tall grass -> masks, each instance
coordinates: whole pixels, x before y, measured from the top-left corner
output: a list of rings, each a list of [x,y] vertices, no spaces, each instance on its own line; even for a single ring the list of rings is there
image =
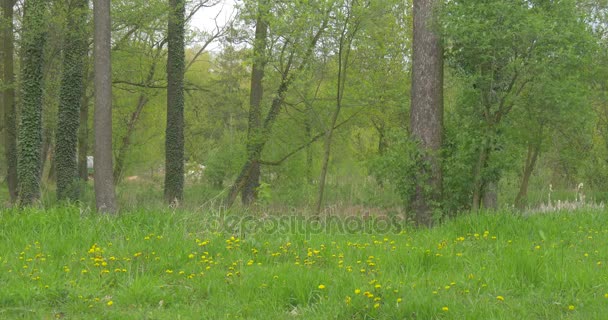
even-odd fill
[[[299,227],[276,228],[277,217],[244,216],[242,212],[146,210],[125,212],[115,217],[94,215],[75,206],[45,210],[5,210],[0,215],[0,319],[34,319],[57,318],[82,319],[218,319],[236,318],[255,319],[548,319],[604,319],[608,310],[608,216],[603,212],[577,212],[524,216],[507,213],[466,215],[449,221],[431,230],[416,230],[406,225],[383,229],[373,220],[351,220],[362,224],[345,228],[323,226],[323,222],[296,215]]]

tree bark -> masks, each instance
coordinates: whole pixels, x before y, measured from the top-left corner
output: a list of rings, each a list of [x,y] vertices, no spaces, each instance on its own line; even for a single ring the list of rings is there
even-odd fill
[[[14,54],[13,12],[14,0],[2,0],[2,42],[3,80],[5,88],[2,95],[4,107],[4,124],[5,136],[4,134],[5,151],[4,149],[7,165],[7,179],[10,203],[16,203],[18,196],[17,152],[17,126],[15,96]]]
[[[19,151],[18,164],[19,202],[22,207],[34,204],[40,197],[41,164],[42,130],[43,63],[44,58],[43,51],[46,38],[45,33],[46,0],[30,0],[25,2],[23,27],[22,50],[23,60],[21,82],[22,80],[22,102],[21,121],[19,129]]]
[[[57,199],[76,201],[79,197],[79,192],[77,155],[78,135],[82,98],[84,90],[84,67],[87,50],[86,20],[88,8],[88,0],[80,0],[74,2],[68,13],[68,17],[66,37],[63,53],[63,73],[61,81],[60,96],[56,137],[55,157],[57,184]]]
[[[531,176],[540,153],[540,144],[529,144],[528,149],[526,161],[524,167],[522,178],[520,186],[519,191],[515,199],[515,206],[519,209],[525,209],[528,203],[527,195],[529,180]]]
[[[94,14],[95,36],[94,42],[95,94],[94,131],[95,136],[94,155],[95,159],[94,172],[94,180],[97,210],[102,213],[116,213],[117,209],[113,178],[112,139],[112,101],[111,58],[111,25],[110,0],[96,0],[94,4]]]
[[[250,105],[248,123],[247,149],[250,166],[249,174],[241,192],[241,197],[243,205],[249,205],[253,203],[257,200],[258,190],[260,183],[260,162],[261,152],[256,152],[255,146],[259,139],[262,139],[262,131],[261,116],[262,118],[261,104],[263,96],[263,82],[266,59],[267,33],[268,27],[267,20],[267,5],[265,1],[261,0],[258,3],[255,34],[253,53],[253,62],[250,89]]]
[[[443,50],[441,40],[433,25],[435,8],[440,2],[436,0],[414,0],[414,13],[412,77],[410,123],[410,133],[412,138],[418,142],[423,156],[423,162],[415,178],[415,190],[410,200],[410,208],[415,214],[415,219],[418,225],[432,226],[432,213],[442,199],[442,171],[440,153],[442,144],[443,124]]]
[[[167,78],[167,119],[165,153],[165,184],[164,195],[166,203],[172,203],[183,200],[184,172],[184,83],[185,61],[184,35],[185,29],[185,0],[169,0],[170,8],[168,22],[168,33]]]

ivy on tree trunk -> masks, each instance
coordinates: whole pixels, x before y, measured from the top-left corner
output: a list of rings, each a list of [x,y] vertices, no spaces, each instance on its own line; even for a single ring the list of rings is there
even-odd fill
[[[7,179],[10,202],[17,202],[18,188],[17,159],[17,121],[16,116],[15,93],[14,58],[13,8],[15,0],[2,0],[2,48],[3,76],[4,88],[2,96],[4,108],[4,128],[5,132],[4,139],[4,148],[7,165]]]
[[[23,57],[21,83],[22,81],[22,100],[21,121],[19,129],[19,153],[18,164],[19,198],[20,205],[24,206],[32,204],[40,198],[42,130],[42,106],[43,84],[43,52],[46,39],[45,30],[46,0],[30,0],[25,2],[21,53]]]
[[[63,73],[61,81],[57,128],[55,157],[57,181],[57,200],[77,200],[79,196],[77,168],[77,150],[79,121],[84,84],[84,65],[87,52],[86,20],[88,7],[88,0],[79,0],[73,3],[74,7],[69,9],[63,58]]]

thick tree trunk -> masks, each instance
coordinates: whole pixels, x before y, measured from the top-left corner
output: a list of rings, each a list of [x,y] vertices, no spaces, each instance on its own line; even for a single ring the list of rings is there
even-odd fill
[[[75,2],[68,15],[67,30],[63,54],[63,72],[61,82],[56,139],[55,157],[57,184],[57,200],[67,200],[76,201],[79,197],[78,168],[77,159],[78,132],[82,99],[84,88],[84,66],[87,53],[87,47],[86,20],[88,8],[88,0],[80,0]]]
[[[20,205],[25,206],[35,203],[40,198],[41,163],[42,131],[43,60],[44,60],[43,50],[46,38],[45,33],[46,29],[45,22],[46,0],[30,0],[25,2],[23,29],[22,50],[23,61],[21,81],[22,85],[22,99],[21,122],[19,129],[19,153],[18,164],[19,198]]]
[[[414,193],[411,199],[410,208],[415,214],[415,219],[418,225],[432,226],[432,214],[442,197],[442,171],[440,155],[442,143],[443,121],[443,52],[441,39],[433,27],[435,6],[441,3],[437,0],[414,0],[414,20],[411,103],[410,118],[410,131],[412,138],[418,141],[425,163],[420,166],[420,170],[415,177],[416,184]]]
[[[253,55],[253,63],[250,87],[250,106],[248,124],[247,149],[249,162],[251,163],[249,173],[245,182],[241,193],[243,205],[249,205],[253,203],[257,200],[258,188],[260,184],[260,162],[261,152],[256,152],[256,145],[262,137],[262,129],[261,116],[262,118],[261,104],[263,96],[263,86],[264,70],[266,62],[266,52],[267,32],[268,26],[266,21],[267,10],[265,1],[260,0],[258,3]]]
[[[530,144],[528,147],[527,158],[524,166],[522,178],[519,190],[514,202],[516,207],[519,209],[524,209],[527,205],[527,193],[528,189],[529,181],[537,161],[538,156],[540,152],[540,145],[536,145]]]
[[[165,153],[165,184],[164,195],[166,203],[175,203],[183,200],[184,172],[184,83],[185,61],[185,44],[184,40],[185,24],[185,0],[169,0],[170,5],[168,23],[168,33],[167,78],[167,119]]]
[[[2,0],[2,50],[3,74],[4,90],[2,96],[4,107],[4,128],[5,132],[4,149],[7,165],[7,180],[10,200],[13,204],[17,201],[18,193],[17,154],[17,124],[15,98],[14,52],[13,13],[14,0]]]
[[[116,198],[113,179],[112,138],[112,97],[111,64],[111,27],[110,0],[95,0],[94,5],[95,43],[94,49],[95,69],[95,103],[94,126],[95,137],[94,154],[95,159],[94,170],[94,180],[97,210],[102,213],[113,213],[117,212]]]

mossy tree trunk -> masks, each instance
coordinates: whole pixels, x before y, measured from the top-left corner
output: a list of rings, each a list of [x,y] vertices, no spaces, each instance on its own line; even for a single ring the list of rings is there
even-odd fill
[[[165,201],[171,203],[182,200],[183,196],[184,176],[184,82],[185,60],[184,36],[185,14],[185,0],[169,0],[168,37],[167,76],[167,118],[165,152],[165,180],[164,193]]]
[[[440,156],[440,150],[442,145],[443,125],[443,50],[440,36],[434,29],[433,25],[435,8],[441,2],[437,0],[413,0],[414,8],[412,79],[410,122],[410,134],[419,144],[423,162],[414,177],[415,185],[415,190],[410,200],[410,209],[415,215],[415,219],[418,225],[432,226],[432,214],[441,200],[442,192],[442,170]]]
[[[84,66],[87,53],[87,41],[88,37],[86,24],[88,8],[88,0],[78,0],[73,2],[68,7],[66,36],[63,54],[63,73],[61,81],[57,128],[55,157],[57,184],[57,200],[69,200],[76,201],[79,197],[77,157],[78,131],[79,126],[81,105],[84,86]]]
[[[17,127],[15,97],[14,55],[13,11],[15,0],[2,0],[1,4],[2,12],[2,48],[3,78],[4,88],[2,96],[4,108],[4,148],[7,165],[7,179],[10,202],[17,202],[18,188],[17,159]]]
[[[22,89],[22,105],[18,144],[19,149],[18,168],[19,192],[19,202],[22,207],[35,203],[40,196],[42,131],[42,106],[43,84],[43,52],[46,39],[45,28],[47,0],[27,0],[24,5],[24,11],[21,54],[23,58],[21,75]]]
[[[253,59],[250,89],[250,105],[248,123],[247,148],[248,154],[248,158],[251,164],[251,168],[250,173],[241,193],[241,197],[243,205],[250,205],[256,201],[260,182],[260,153],[256,151],[255,145],[257,140],[262,139],[262,135],[261,116],[262,118],[261,104],[263,96],[263,86],[264,70],[266,62],[266,42],[268,26],[267,21],[267,10],[265,1],[258,1],[255,35],[253,53]]]
[[[94,180],[97,212],[114,214],[117,210],[116,198],[113,179],[112,138],[112,95],[111,62],[111,23],[110,0],[95,0],[94,5],[94,21],[95,29],[94,52],[94,72],[95,98],[94,131],[95,138],[94,149]]]

